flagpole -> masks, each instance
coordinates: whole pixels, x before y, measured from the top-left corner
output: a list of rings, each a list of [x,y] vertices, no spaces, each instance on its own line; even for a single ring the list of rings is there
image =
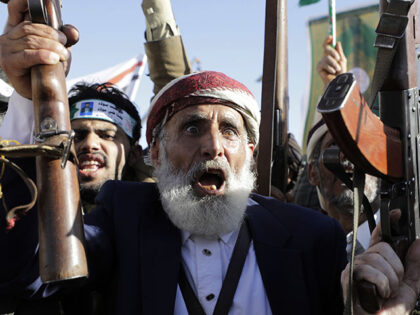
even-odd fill
[[[335,0],[329,0],[329,35],[332,36],[332,44],[331,44],[334,48],[336,45],[336,7]]]
[[[130,100],[130,101],[134,102],[136,98],[138,89],[140,84],[141,78],[142,73],[144,69],[144,65],[146,64],[147,60],[147,56],[142,54],[137,57],[137,61],[140,62],[141,60],[141,64],[138,64],[132,75],[131,81],[127,87],[125,91]]]

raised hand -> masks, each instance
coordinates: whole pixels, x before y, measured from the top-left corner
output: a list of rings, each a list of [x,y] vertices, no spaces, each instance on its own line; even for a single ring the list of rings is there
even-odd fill
[[[70,50],[72,45],[78,42],[79,36],[77,29],[70,25],[64,25],[59,32],[46,25],[36,24],[27,21],[27,0],[11,0],[8,4],[9,15],[7,24],[5,28],[5,32],[0,38],[0,66],[7,76],[10,82],[19,94],[30,99],[32,94],[30,80],[30,68],[35,65],[44,64],[55,64],[59,62],[63,62],[67,74],[70,67],[71,55]]]
[[[336,46],[335,48],[331,46],[332,41],[332,37],[328,36],[325,40],[323,44],[323,55],[322,59],[318,62],[317,67],[317,71],[323,81],[325,86],[329,84],[335,77],[342,73],[347,72],[347,61],[346,57],[342,48],[341,42],[337,42]]]
[[[387,315],[400,315],[410,314],[414,308],[420,291],[420,240],[417,240],[411,244],[405,258],[405,267],[399,258],[389,244],[381,241],[381,232],[379,224],[372,235],[371,242],[369,249],[355,258],[354,273],[354,281],[365,280],[376,285],[377,292],[381,300],[381,310],[376,314]],[[344,298],[347,299],[348,290],[349,266],[348,264],[341,276]],[[355,289],[353,302],[355,314],[369,314],[361,306]],[[391,219],[396,220],[401,214],[400,210],[391,212]]]

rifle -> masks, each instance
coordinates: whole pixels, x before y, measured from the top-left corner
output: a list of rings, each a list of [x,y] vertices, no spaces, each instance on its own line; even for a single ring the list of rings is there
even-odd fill
[[[257,181],[259,193],[269,196],[271,195],[271,184],[286,193],[288,174],[287,154],[288,148],[288,108],[289,98],[288,94],[287,39],[287,0],[266,0],[266,16],[264,57],[261,113],[260,136],[257,165],[258,177]]]
[[[399,256],[403,258],[409,245],[420,236],[419,205],[420,130],[419,117],[419,95],[417,81],[417,57],[415,49],[418,42],[417,1],[397,0],[381,0],[381,17],[377,30],[377,37],[375,45],[379,48],[370,104],[372,104],[379,89],[380,120],[372,113],[369,106],[364,100],[352,75],[348,74],[341,75],[331,82],[319,103],[318,108],[337,144],[350,161],[365,172],[381,177],[381,226],[383,240],[391,244]],[[361,303],[365,310],[374,313],[379,310],[380,304],[376,295],[376,289],[371,283],[363,282],[357,286]],[[395,207],[402,209],[402,216],[397,225],[391,226],[388,212]]]
[[[34,105],[35,135],[37,144],[62,145],[67,149],[62,159],[42,156],[37,156],[36,161],[37,185],[39,189],[38,210],[40,275],[44,283],[88,276],[87,263],[83,244],[84,236],[79,189],[76,165],[70,160],[66,162],[72,145],[72,135],[64,69],[61,63],[54,65],[38,65],[31,68],[32,96]],[[62,27],[61,12],[61,0],[28,0],[29,11],[32,22],[46,24],[56,29]]]

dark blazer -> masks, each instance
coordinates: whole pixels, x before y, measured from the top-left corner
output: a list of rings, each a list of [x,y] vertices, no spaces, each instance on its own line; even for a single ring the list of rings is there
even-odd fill
[[[112,314],[173,314],[178,274],[181,261],[181,233],[169,220],[162,208],[157,187],[153,184],[110,181],[104,185],[97,199],[98,207],[85,216],[85,231],[91,283],[98,283],[102,288],[106,288]],[[343,308],[341,295],[340,274],[346,263],[345,240],[344,234],[336,221],[314,211],[253,194],[249,200],[247,211],[258,264],[273,314],[341,314]],[[0,295],[4,300],[14,298],[38,299],[57,294],[64,289],[62,285],[42,285],[37,274],[36,242],[27,237],[33,238],[34,210],[18,223],[16,230],[6,234],[1,233],[0,244],[2,250],[12,251],[11,259],[0,259]]]

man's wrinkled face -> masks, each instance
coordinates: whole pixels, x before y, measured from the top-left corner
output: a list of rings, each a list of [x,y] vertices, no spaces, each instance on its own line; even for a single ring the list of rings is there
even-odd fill
[[[76,153],[79,161],[79,174],[81,189],[86,189],[98,192],[101,186],[108,180],[121,179],[123,168],[126,162],[127,155],[130,149],[129,137],[118,127],[112,123],[106,121],[94,119],[76,119],[71,122],[72,128],[75,132],[75,141],[74,139]]]
[[[229,107],[221,105],[198,105],[180,111],[167,123],[163,139],[159,140],[152,149],[152,159],[156,167],[155,172],[163,206],[171,221],[179,228],[194,234],[210,237],[216,237],[232,231],[237,228],[241,222],[246,208],[248,197],[254,186],[255,176],[251,169],[254,145],[248,143],[246,129],[241,115]]]
[[[353,192],[329,170],[324,165],[320,160],[318,164],[319,168],[320,181],[318,186],[322,195],[326,199],[340,210],[345,211],[349,213],[353,213]],[[371,203],[378,195],[378,182],[377,178],[367,174],[365,184],[365,194]],[[334,140],[330,132],[327,132],[322,140],[321,147],[321,156],[325,150],[335,144]],[[342,155],[342,165],[347,173],[351,176],[353,175],[354,166]]]
[[[253,155],[254,144],[248,143],[246,128],[241,114],[230,107],[222,105],[197,105],[182,110],[173,116],[166,125],[166,132],[165,145],[167,158],[174,168],[186,174],[193,165],[205,161],[219,159],[225,160],[233,172],[237,173],[244,168],[247,154]],[[215,195],[223,195],[226,187],[226,174],[222,168],[211,168],[196,175],[192,183],[194,191],[198,196]],[[154,146],[154,156],[158,155],[159,146]]]

